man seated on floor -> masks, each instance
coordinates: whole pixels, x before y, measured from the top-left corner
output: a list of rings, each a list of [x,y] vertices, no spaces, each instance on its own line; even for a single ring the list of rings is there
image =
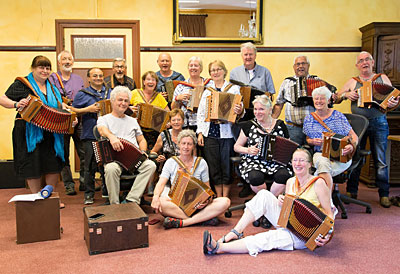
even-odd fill
[[[147,143],[136,119],[124,114],[128,107],[131,99],[131,91],[126,86],[117,86],[111,93],[110,97],[112,109],[112,113],[99,117],[97,122],[98,130],[101,136],[108,138],[114,150],[119,151],[123,150],[124,146],[118,138],[125,139],[133,144],[143,151],[147,151]],[[156,169],[155,163],[150,160],[145,160],[137,170],[138,174],[130,191],[126,198],[122,203],[133,202],[140,204],[140,201],[147,184],[151,178]],[[122,168],[117,162],[112,162],[105,165],[105,181],[108,191],[110,204],[119,204],[120,178],[122,172]]]

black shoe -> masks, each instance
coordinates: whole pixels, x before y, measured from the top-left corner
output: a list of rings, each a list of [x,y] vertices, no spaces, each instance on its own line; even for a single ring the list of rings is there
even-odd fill
[[[94,197],[91,195],[86,195],[84,199],[84,204],[86,205],[93,204],[94,202]]]
[[[164,221],[163,225],[165,229],[176,228],[181,228],[183,224],[182,222],[183,220],[181,219],[169,217],[166,217],[164,220]]]
[[[377,187],[376,183],[368,183],[365,185],[369,188],[377,188]]]
[[[145,197],[142,197],[140,201],[140,205],[149,206],[151,206],[151,202],[148,201],[143,198]]]
[[[243,188],[239,193],[239,197],[242,198],[248,197],[251,193],[252,194],[253,191],[251,189],[249,184],[248,183],[244,183]]]
[[[109,197],[107,188],[105,188],[107,187],[103,185],[102,188],[102,198],[108,198]]]
[[[132,201],[125,199],[121,202],[121,204],[125,204],[132,203]]]
[[[66,195],[75,195],[77,194],[75,190],[74,184],[70,184],[72,185],[68,185],[66,188]]]

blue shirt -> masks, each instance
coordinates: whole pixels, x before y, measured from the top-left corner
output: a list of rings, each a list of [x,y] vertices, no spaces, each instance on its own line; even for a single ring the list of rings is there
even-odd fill
[[[236,80],[244,83],[244,84],[253,86],[260,90],[270,92],[268,93],[274,94],[275,92],[274,84],[272,78],[270,71],[266,68],[257,64],[256,64],[254,68],[254,75],[250,80],[249,72],[243,65],[235,68],[231,71],[230,75],[230,79]]]
[[[348,136],[350,131],[352,128],[347,119],[340,111],[333,110],[332,114],[327,118],[323,121],[334,133],[343,135],[344,136]],[[305,135],[312,139],[317,138],[322,138],[323,132],[327,132],[329,131],[316,120],[315,121],[314,117],[310,114],[305,117],[303,127],[303,131]],[[314,151],[321,152],[321,146],[314,146]]]
[[[105,99],[109,99],[110,94],[103,85],[101,92],[98,92],[90,86],[84,89],[91,94],[81,91],[77,93],[73,102],[72,106],[78,108],[82,108],[87,107],[101,100]],[[94,140],[96,139],[93,133],[93,127],[97,124],[98,113],[86,113],[82,115],[82,129],[81,140]]]
[[[159,92],[165,92],[165,86],[164,86],[166,81],[173,80],[184,81],[185,79],[183,75],[181,73],[174,71],[170,77],[165,77],[161,75],[160,71],[157,71],[156,74],[159,79],[158,83],[157,84],[157,89],[155,89]]]

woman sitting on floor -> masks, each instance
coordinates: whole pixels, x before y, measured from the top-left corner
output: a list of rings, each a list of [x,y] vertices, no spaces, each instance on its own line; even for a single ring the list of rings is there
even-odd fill
[[[209,231],[205,231],[203,237],[203,252],[206,254],[229,253],[248,253],[254,257],[260,252],[274,249],[287,250],[302,249],[306,248],[305,243],[287,229],[278,227],[277,224],[283,202],[284,196],[275,197],[272,193],[266,190],[260,190],[253,199],[246,203],[246,207],[243,215],[235,227],[217,242],[212,237]],[[307,150],[299,148],[295,151],[292,158],[292,163],[295,176],[289,179],[286,185],[286,194],[296,195],[309,201],[333,219],[330,203],[330,191],[326,183],[322,178],[311,175],[310,170],[312,163],[312,159],[310,154]],[[249,224],[262,216],[267,217],[276,229],[243,238],[243,231]],[[324,237],[318,236],[315,241],[317,246],[323,246],[330,240],[330,233]]]
[[[198,205],[196,213],[190,217],[186,215],[182,209],[172,202],[168,195],[169,191],[173,186],[166,183],[170,182],[173,183],[178,170],[184,170],[192,176],[209,185],[208,167],[204,159],[200,159],[197,165],[195,165],[197,157],[193,154],[196,148],[197,140],[196,134],[191,130],[184,130],[178,135],[179,159],[186,168],[183,169],[173,157],[166,161],[158,182],[155,188],[151,206],[155,209],[156,213],[160,212],[163,216],[167,216],[163,224],[166,229],[171,228],[178,228],[204,222],[203,225],[218,225],[218,220],[216,217],[224,212],[230,205],[230,199],[222,197],[209,200],[205,203]]]

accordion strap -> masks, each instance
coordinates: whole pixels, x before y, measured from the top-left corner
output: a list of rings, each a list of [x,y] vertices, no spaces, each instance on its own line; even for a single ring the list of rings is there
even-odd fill
[[[173,143],[171,135],[168,129],[167,129],[163,131],[169,147],[170,147],[174,154],[176,154],[175,148]]]
[[[184,169],[186,173],[190,174],[188,175],[193,175],[193,174],[197,168],[197,167],[199,164],[202,158],[203,157],[197,157],[195,163],[194,162],[193,172],[190,172],[190,171],[179,157],[175,156],[172,156],[172,157],[178,164],[178,165]]]
[[[352,77],[353,79],[361,84],[363,84],[363,82],[368,82],[368,81],[372,82],[374,81],[382,75],[382,73],[377,73],[379,74],[375,74],[372,78],[367,81],[362,81],[359,76],[355,77]]]
[[[312,112],[311,114],[314,118],[316,120],[331,133],[333,132],[326,124],[318,115],[316,112]]]
[[[305,191],[319,179],[323,179],[325,181],[322,177],[319,176],[315,177],[308,182],[305,187],[301,190],[299,181],[298,180],[297,176],[296,176],[294,188],[294,192],[295,192],[297,197],[301,196]]]
[[[39,98],[40,98],[39,96],[30,83],[25,77],[16,77],[16,80],[18,80],[24,84],[26,86],[31,89],[31,90],[34,94],[36,96]]]
[[[138,92],[140,96],[141,96],[145,103],[150,104],[152,103],[158,94],[156,91],[154,91],[152,96],[148,102],[147,99],[146,99],[144,94],[142,90],[138,89]]]

